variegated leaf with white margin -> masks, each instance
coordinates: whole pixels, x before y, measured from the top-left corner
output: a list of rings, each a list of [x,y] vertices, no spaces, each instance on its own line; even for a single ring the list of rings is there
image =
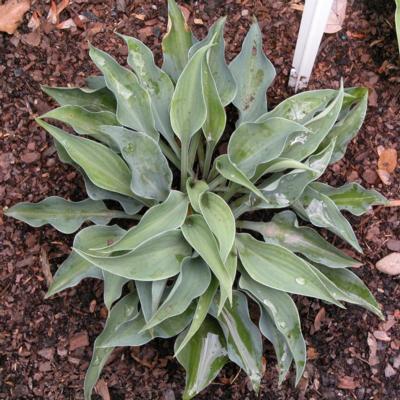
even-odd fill
[[[252,294],[259,303],[261,308],[264,308],[273,321],[278,330],[284,337],[287,343],[296,365],[296,384],[298,383],[304,372],[306,361],[306,345],[301,330],[299,314],[295,304],[289,295],[282,291],[276,290],[261,284],[251,279],[247,273],[242,273],[239,283],[240,287]]]
[[[203,294],[207,289],[210,283],[211,277],[210,269],[207,265],[200,257],[194,258],[188,257],[182,261],[181,271],[171,291],[166,299],[159,307],[148,322],[146,324],[143,330],[151,329],[162,322],[167,319],[183,313],[188,308],[192,301]]]
[[[315,226],[328,229],[346,241],[359,252],[362,253],[362,248],[361,248],[350,224],[347,220],[341,213],[339,209],[334,202],[326,195],[308,186],[298,201],[303,205],[303,211],[305,216]]]
[[[171,78],[175,82],[177,81],[187,63],[189,50],[193,43],[193,36],[186,22],[183,14],[175,0],[168,0],[168,23],[167,32],[163,38],[162,43],[163,59],[164,57],[162,68]]]
[[[172,182],[172,174],[168,162],[156,141],[144,133],[132,131],[123,127],[111,126],[103,126],[101,131],[116,143],[122,156],[130,168],[132,178],[130,187],[133,193],[138,196],[144,198],[154,200],[158,202],[165,200],[171,190]]]
[[[166,200],[162,203],[154,206],[147,210],[137,225],[128,230],[126,234],[118,241],[110,245],[103,248],[96,247],[93,254],[100,253],[109,253],[126,250],[130,251],[149,240],[158,236],[164,233],[181,227],[185,220],[188,208],[188,197],[179,191],[172,190]]]
[[[158,140],[159,135],[155,127],[154,117],[151,108],[150,97],[148,93],[139,83],[138,79],[134,73],[126,68],[121,66],[115,59],[105,52],[90,45],[89,55],[93,61],[103,74],[108,88],[112,91],[117,101],[117,106],[116,115],[119,122],[123,125],[151,136],[153,139]]]
[[[200,48],[210,43],[216,44],[209,51],[207,61],[218,92],[219,96],[224,107],[228,105],[232,101],[236,94],[236,84],[232,73],[226,63],[225,58],[225,43],[223,33],[226,20],[226,17],[221,17],[211,26],[206,37],[192,46],[189,51],[189,58]]]

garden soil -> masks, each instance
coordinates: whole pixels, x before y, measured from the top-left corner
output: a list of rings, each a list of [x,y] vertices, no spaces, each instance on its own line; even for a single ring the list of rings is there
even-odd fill
[[[55,105],[40,89],[40,84],[59,86],[84,84],[84,78],[97,72],[88,55],[88,41],[109,52],[124,64],[127,51],[114,31],[138,37],[154,50],[157,62],[161,61],[160,42],[167,23],[166,6],[162,0],[73,1],[50,23],[47,19],[50,1],[34,1],[15,34],[0,33],[0,205],[7,208],[20,201],[38,201],[52,194],[79,201],[85,197],[82,179],[74,170],[60,162],[50,138],[33,120]],[[228,364],[215,381],[197,398],[202,399],[263,399],[280,400],[303,399],[359,399],[400,400],[400,282],[398,277],[382,274],[375,267],[376,262],[391,252],[400,251],[400,207],[376,207],[363,217],[349,217],[365,254],[357,256],[339,240],[329,237],[340,247],[363,261],[363,265],[355,271],[366,283],[382,306],[386,320],[382,322],[370,313],[350,304],[345,311],[310,299],[296,298],[301,315],[303,332],[308,345],[308,361],[306,371],[299,385],[294,388],[294,372],[279,388],[277,380],[276,359],[271,345],[265,341],[264,352],[266,370],[258,396],[251,392],[248,379],[234,364]],[[91,346],[104,325],[106,314],[102,299],[102,281],[89,280],[48,300],[43,299],[52,274],[69,252],[73,235],[62,235],[49,226],[35,230],[0,213],[0,399],[83,399],[83,379],[92,354]],[[381,177],[377,172],[379,155],[383,149],[400,150],[400,58],[394,30],[394,1],[349,0],[342,31],[324,36],[308,89],[338,88],[342,77],[346,86],[367,86],[370,91],[368,114],[359,135],[353,140],[343,160],[332,166],[322,179],[335,187],[353,181],[378,190],[390,199],[399,199],[399,168]],[[200,38],[206,34],[208,28],[219,16],[228,15],[226,38],[228,59],[235,57],[254,14],[258,18],[263,34],[265,51],[277,69],[277,78],[267,94],[271,108],[293,93],[286,87],[301,16],[302,1],[291,0],[210,0],[181,3],[195,33]],[[184,384],[184,371],[173,358],[173,340],[156,340],[140,348],[116,350],[106,367],[93,398],[106,400],[139,399],[180,400]]]

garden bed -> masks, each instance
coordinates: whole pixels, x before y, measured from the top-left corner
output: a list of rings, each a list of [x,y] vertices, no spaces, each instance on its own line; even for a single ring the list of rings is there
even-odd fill
[[[113,30],[140,38],[160,56],[160,39],[167,21],[165,1],[155,1],[141,5],[143,1],[88,1],[76,0],[61,13],[60,20],[83,14],[88,21],[76,29],[54,29],[42,23],[40,35],[31,35],[26,23],[34,9],[46,17],[49,5],[35,1],[16,35],[0,35],[0,107],[1,111],[0,196],[2,206],[10,206],[20,201],[37,201],[54,194],[77,201],[85,197],[83,182],[78,173],[59,161],[51,140],[33,119],[51,108],[53,102],[39,89],[39,84],[62,86],[68,83],[83,85],[85,77],[97,73],[88,56],[88,41],[113,55],[123,64],[127,49],[114,34]],[[91,357],[91,345],[102,328],[106,315],[102,300],[102,282],[89,280],[48,300],[44,300],[48,279],[69,251],[72,236],[63,235],[48,226],[38,230],[0,215],[0,261],[0,399],[81,399],[84,375]],[[400,378],[400,287],[398,278],[379,273],[373,265],[391,251],[400,251],[400,213],[398,208],[378,207],[362,217],[350,217],[363,250],[363,266],[355,271],[365,282],[382,305],[387,322],[383,323],[365,310],[349,305],[347,310],[340,310],[313,300],[297,297],[309,356],[305,377],[294,389],[294,374],[278,389],[276,361],[271,344],[265,343],[266,374],[262,382],[260,399],[304,399],[399,399]],[[369,110],[363,128],[349,147],[344,159],[331,167],[323,179],[335,187],[350,181],[358,181],[368,188],[375,188],[390,199],[399,199],[399,168],[394,172],[388,185],[383,184],[376,172],[379,146],[400,150],[400,65],[393,23],[394,3],[369,0],[362,2],[350,1],[343,30],[324,37],[309,89],[337,87],[342,76],[346,87],[365,86],[370,88]],[[184,3],[193,30],[198,37],[204,37],[208,27],[220,16],[228,15],[226,39],[229,59],[237,53],[252,16],[256,15],[263,30],[266,53],[277,69],[277,78],[268,94],[271,107],[292,94],[286,86],[301,16],[295,1],[239,1],[211,0]],[[184,385],[184,371],[173,358],[173,341],[156,341],[142,347],[116,351],[103,372],[112,399],[179,399]],[[255,399],[244,374],[230,363],[218,378],[199,398],[208,399]]]

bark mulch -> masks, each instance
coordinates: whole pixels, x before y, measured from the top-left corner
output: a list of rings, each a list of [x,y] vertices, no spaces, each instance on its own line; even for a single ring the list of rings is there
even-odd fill
[[[166,27],[167,16],[164,1],[118,0],[74,0],[60,15],[60,22],[73,18],[78,26],[72,29],[57,29],[45,22],[50,5],[48,1],[34,1],[17,33],[13,35],[0,34],[0,184],[0,206],[10,206],[20,201],[38,201],[49,195],[56,195],[75,200],[85,198],[81,177],[70,168],[59,162],[50,138],[34,123],[34,117],[43,113],[55,105],[40,90],[39,84],[62,86],[83,85],[85,77],[97,73],[87,53],[89,41],[125,62],[126,49],[114,34],[113,30],[139,37],[155,51],[160,62],[160,41]],[[0,399],[82,399],[83,378],[91,356],[91,345],[104,324],[106,315],[102,300],[102,282],[89,280],[49,300],[44,300],[49,275],[67,255],[73,237],[60,234],[50,227],[34,229],[0,214]],[[350,218],[364,251],[363,266],[355,271],[366,283],[382,305],[387,322],[381,322],[367,311],[351,306],[344,311],[309,299],[297,299],[302,318],[303,331],[307,342],[309,359],[305,375],[299,386],[295,389],[293,372],[280,388],[277,384],[276,362],[271,345],[265,343],[266,370],[259,399],[391,399],[400,399],[400,301],[400,287],[398,278],[379,273],[374,266],[377,261],[392,251],[400,251],[400,209],[378,207],[364,216]],[[335,186],[354,181],[378,190],[391,199],[399,199],[399,167],[391,176],[390,182],[383,184],[376,172],[379,146],[400,150],[400,62],[394,28],[394,2],[370,0],[350,1],[342,31],[324,37],[309,89],[337,87],[342,77],[346,86],[366,86],[370,89],[369,112],[358,137],[351,143],[344,159],[333,166],[324,176],[325,181]],[[268,92],[271,107],[292,94],[286,86],[301,16],[299,0],[202,0],[182,3],[197,37],[204,37],[208,28],[219,16],[227,15],[227,51],[229,60],[236,54],[253,15],[257,16],[263,31],[265,50],[277,69],[277,78]],[[173,341],[155,341],[143,347],[118,350],[105,368],[98,390],[106,400],[108,391],[112,399],[179,399],[184,385],[184,371],[173,358]],[[255,399],[246,376],[230,363],[199,399]],[[32,35],[27,23],[35,10],[42,16],[40,32]]]

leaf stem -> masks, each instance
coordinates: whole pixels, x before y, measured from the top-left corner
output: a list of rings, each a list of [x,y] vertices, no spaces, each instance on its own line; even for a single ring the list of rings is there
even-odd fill
[[[231,182],[229,186],[229,190],[223,195],[223,199],[227,202],[237,193],[240,187],[240,185],[236,183],[232,182]]]
[[[183,140],[182,139],[181,146],[181,190],[182,192],[186,192],[186,182],[188,173],[189,163],[189,141]]]
[[[215,142],[211,141],[207,141],[206,149],[206,153],[205,157],[203,173],[203,179],[205,179],[208,177],[210,169],[212,157],[214,150],[215,146]]]
[[[220,175],[211,182],[209,184],[209,189],[212,190],[216,188],[220,185],[225,183],[226,179],[221,175]]]
[[[173,163],[179,170],[180,168],[180,163],[178,158],[168,145],[161,140],[160,139],[159,144],[161,149],[163,153],[169,161]]]

